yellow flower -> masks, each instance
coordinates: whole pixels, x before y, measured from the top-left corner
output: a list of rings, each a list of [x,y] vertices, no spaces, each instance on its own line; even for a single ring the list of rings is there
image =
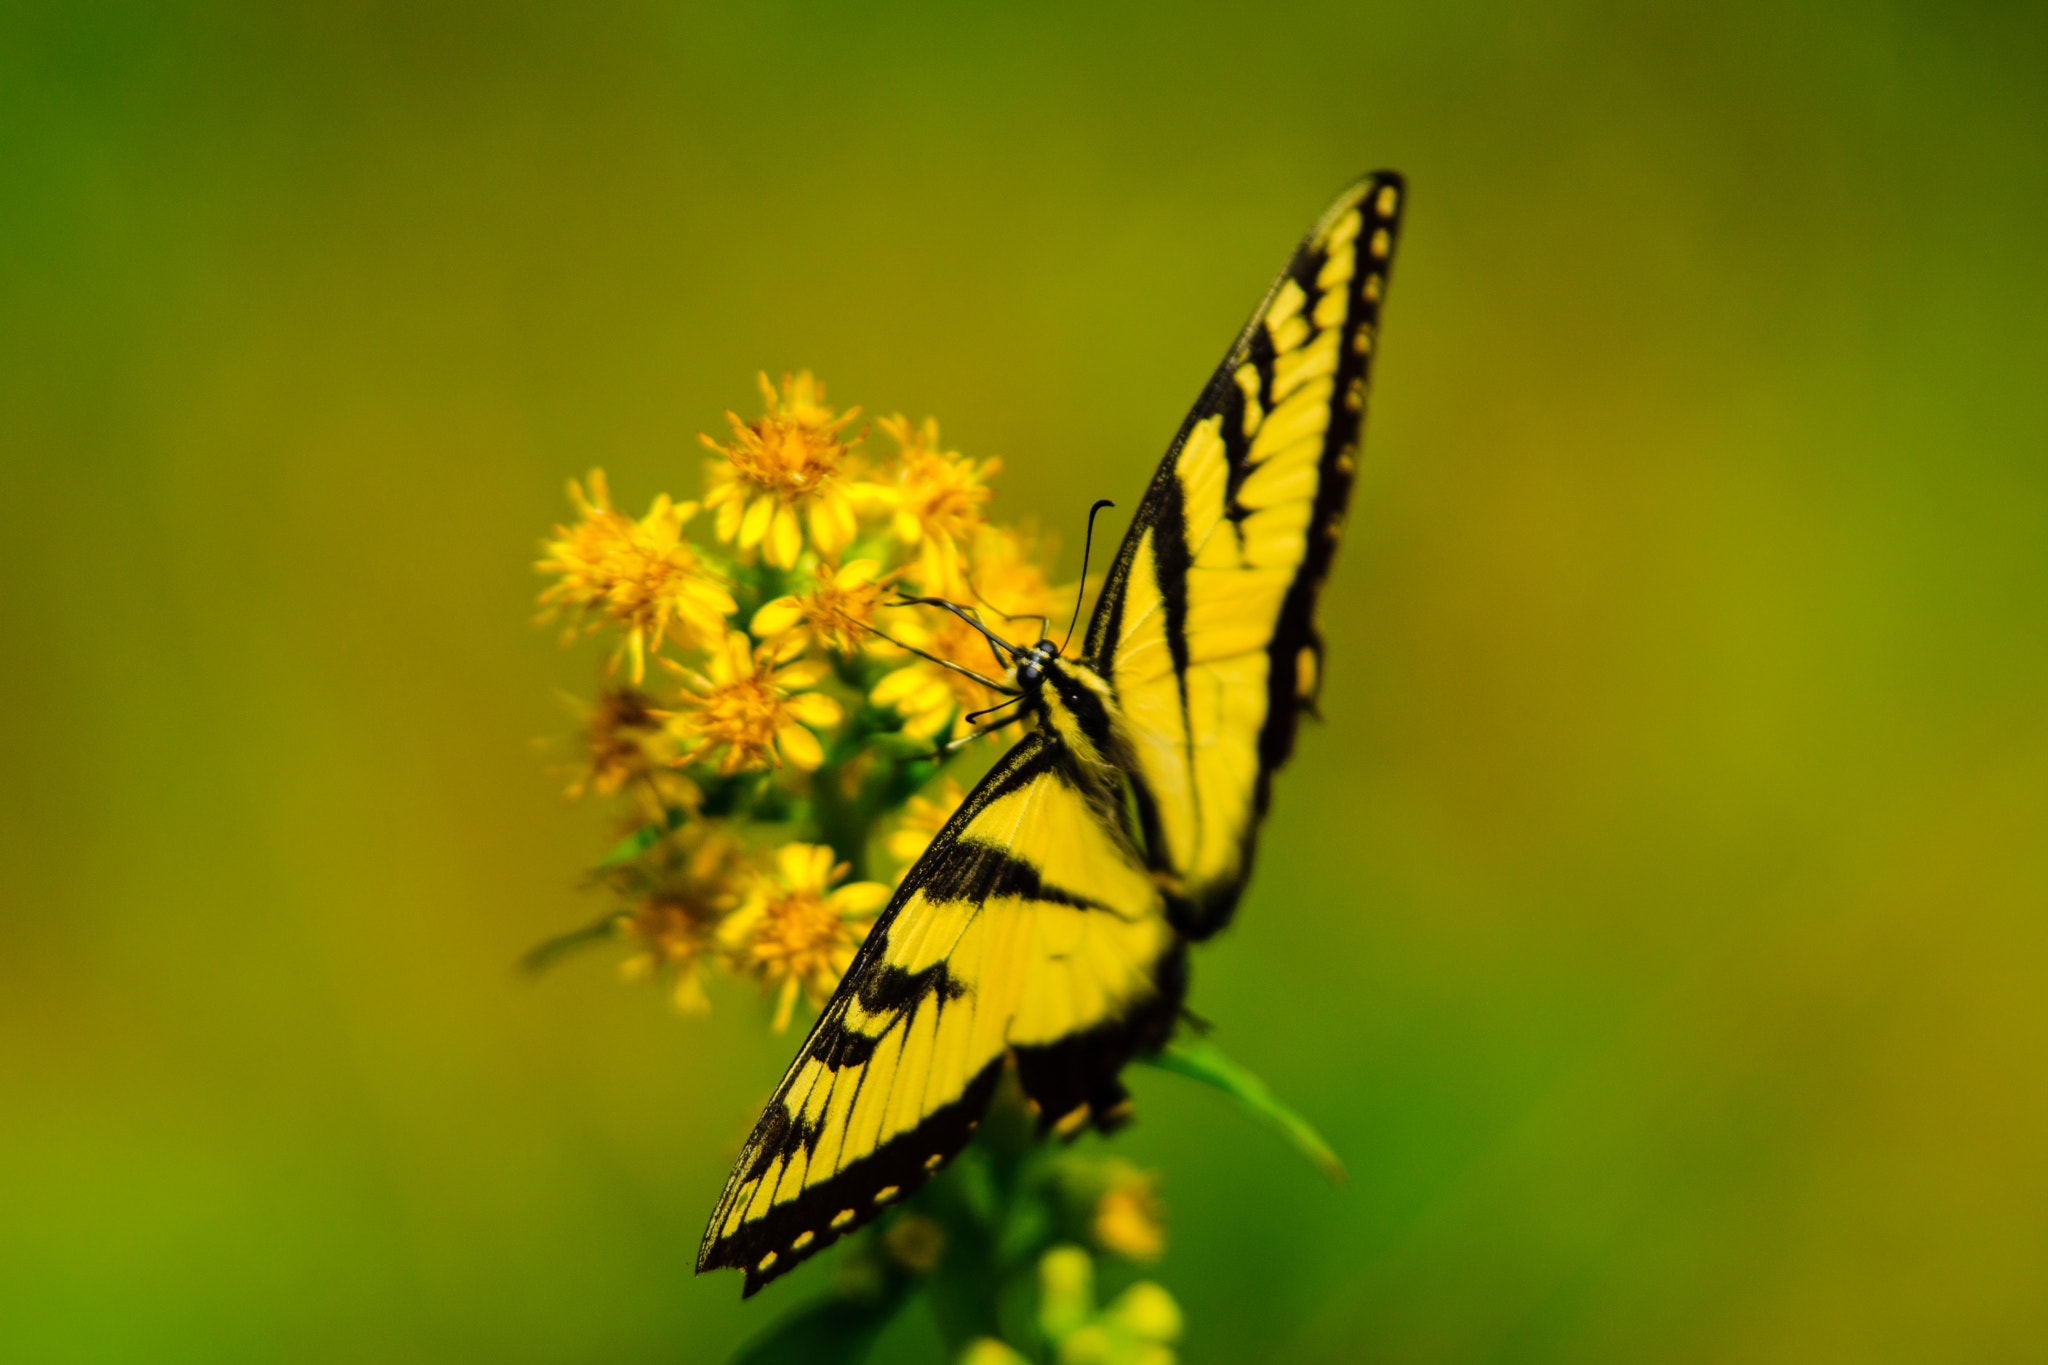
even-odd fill
[[[880,1237],[884,1248],[897,1264],[915,1273],[923,1274],[935,1269],[943,1256],[946,1244],[946,1236],[942,1225],[934,1219],[917,1213],[897,1218]]]
[[[999,470],[1002,462],[994,458],[978,463],[939,448],[938,425],[931,417],[916,429],[900,414],[879,423],[900,445],[894,482],[884,483],[880,500],[892,511],[892,528],[902,543],[919,547],[919,578],[926,595],[948,595],[960,593],[959,562],[961,548],[971,543],[983,523],[982,506],[993,496],[985,481]]]
[[[889,900],[890,888],[876,882],[857,882],[833,888],[850,867],[835,863],[833,851],[827,846],[793,843],[778,849],[772,868],[756,872],[744,901],[720,929],[720,939],[736,969],[756,975],[766,987],[780,987],[774,1030],[785,1030],[799,991],[821,1006],[853,959],[875,913]]]
[[[957,1365],[1029,1365],[1027,1358],[1005,1343],[994,1337],[981,1337],[970,1342],[959,1357]]]
[[[641,951],[621,964],[621,975],[632,980],[663,973],[671,976],[674,1005],[686,1013],[702,1013],[710,1007],[703,983],[703,962],[717,945],[717,925],[739,902],[738,879],[745,863],[738,840],[721,828],[692,821],[658,844],[624,874],[628,892],[636,898],[632,909],[617,920],[618,931],[638,943]]]
[[[795,566],[803,542],[798,508],[805,510],[812,545],[826,557],[836,557],[851,541],[857,529],[853,502],[840,471],[850,449],[838,432],[858,415],[857,407],[838,417],[824,402],[824,388],[806,371],[784,378],[779,396],[764,372],[759,379],[769,410],[751,423],[727,412],[735,440],[725,445],[702,433],[699,440],[725,458],[711,463],[705,506],[716,511],[715,531],[718,539],[750,552],[758,546],[769,563],[786,569]]]
[[[1121,1160],[1114,1160],[1105,1172],[1107,1186],[1096,1202],[1091,1226],[1095,1241],[1103,1249],[1133,1260],[1155,1260],[1165,1249],[1164,1209],[1157,1193],[1155,1176]]]
[[[921,794],[910,797],[896,829],[887,838],[884,849],[907,867],[922,855],[933,839],[958,808],[965,794],[959,782],[949,775],[941,779],[930,798]]]
[[[809,728],[835,725],[841,719],[842,709],[833,698],[809,690],[829,672],[824,662],[783,663],[794,653],[781,646],[753,647],[746,633],[733,631],[709,654],[705,674],[683,671],[687,686],[680,696],[679,709],[671,714],[668,727],[680,746],[677,762],[715,761],[721,774],[788,764],[808,772],[823,761],[823,747]]]
[[[1181,1310],[1166,1290],[1152,1282],[1140,1282],[1131,1286],[1100,1312],[1094,1308],[1094,1267],[1086,1252],[1077,1246],[1063,1245],[1050,1249],[1040,1261],[1039,1329],[1054,1346],[1057,1365],[1172,1365],[1176,1358],[1171,1346],[1183,1332]]]
[[[648,696],[632,687],[605,687],[584,711],[586,763],[566,792],[574,800],[592,791],[607,796],[628,789],[651,814],[670,806],[694,809],[701,795],[688,779],[673,769],[674,746]]]
[[[868,639],[874,613],[886,590],[880,564],[871,559],[860,559],[832,571],[820,568],[808,593],[777,598],[763,605],[752,619],[751,630],[758,638],[778,640],[787,636],[797,652],[815,642],[846,656],[857,652]]]
[[[698,508],[694,503],[673,504],[665,494],[657,496],[648,514],[638,522],[612,509],[603,470],[591,471],[588,492],[572,479],[568,492],[580,515],[574,527],[560,527],[536,567],[561,579],[541,594],[541,602],[549,608],[564,607],[612,619],[628,631],[619,653],[631,658],[631,678],[637,684],[644,676],[645,656],[668,638],[688,648],[723,637],[726,616],[737,609],[732,596],[705,570],[680,530]]]
[[[1031,561],[1028,544],[1015,531],[984,525],[976,534],[969,559],[970,600],[988,604],[983,618],[997,634],[1022,645],[1037,637],[1057,602],[1041,570]],[[978,682],[928,659],[913,657],[900,668],[883,677],[869,693],[874,704],[894,707],[905,719],[904,732],[921,739],[934,739],[954,717],[956,732],[964,732],[959,722],[966,714],[994,706],[1005,698]],[[892,622],[891,634],[913,649],[992,678],[1000,676],[1008,662],[998,659],[986,639],[967,622],[937,608],[908,608]]]

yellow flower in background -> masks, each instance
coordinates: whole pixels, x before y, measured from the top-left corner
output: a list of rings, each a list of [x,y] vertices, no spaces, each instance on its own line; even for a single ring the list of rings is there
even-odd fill
[[[736,970],[757,976],[765,987],[780,987],[773,1028],[779,1032],[786,1028],[800,991],[817,1007],[823,1004],[851,962],[876,912],[887,902],[891,889],[877,882],[857,882],[835,887],[850,869],[826,846],[791,842],[778,850],[770,868],[755,873],[743,903],[726,921],[718,935]]]
[[[997,631],[1021,645],[1030,643],[1048,628],[1052,616],[1071,600],[1066,590],[1055,592],[1037,558],[1047,550],[1032,537],[1005,527],[985,525],[976,530],[968,560],[971,598],[996,618]]]
[[[694,503],[673,503],[665,493],[657,496],[648,514],[637,521],[614,510],[602,469],[592,469],[586,490],[573,479],[567,487],[580,516],[574,527],[557,527],[557,539],[545,544],[546,556],[535,567],[561,577],[539,597],[547,608],[565,607],[608,618],[627,630],[619,654],[631,659],[631,678],[636,684],[644,678],[645,657],[669,638],[688,648],[723,637],[726,617],[737,608],[731,594],[703,565],[681,531],[698,506]]]
[[[1015,531],[985,525],[977,530],[967,562],[967,607],[981,602],[980,614],[995,633],[1023,646],[1038,638],[1057,602],[1042,570],[1033,562],[1029,543]],[[1001,694],[941,664],[912,655],[904,665],[882,678],[869,692],[873,703],[891,707],[904,717],[904,731],[920,739],[936,739],[952,717],[956,734],[964,732],[963,717],[1006,700]],[[973,625],[935,607],[904,608],[892,621],[890,633],[907,646],[989,678],[999,678],[1007,666]]]
[[[628,980],[669,975],[676,1009],[699,1014],[710,1008],[703,981],[703,967],[716,948],[719,923],[740,903],[740,880],[746,863],[740,842],[722,827],[692,821],[661,841],[626,873],[629,894],[635,895],[633,907],[615,923],[619,932],[638,944],[640,951],[621,964],[621,975]]]
[[[1157,1176],[1122,1160],[1111,1159],[1104,1173],[1106,1187],[1095,1203],[1091,1226],[1095,1242],[1103,1249],[1136,1261],[1155,1260],[1165,1249],[1164,1206],[1157,1193]]]
[[[733,631],[709,655],[703,673],[680,669],[687,681],[676,711],[670,713],[669,728],[679,745],[678,762],[715,762],[721,775],[788,764],[808,772],[823,761],[823,747],[808,727],[835,726],[843,715],[839,703],[829,696],[805,690],[823,680],[829,670],[822,661],[784,663],[795,653],[784,646],[754,646],[745,632]]]
[[[650,697],[633,687],[606,687],[583,710],[585,762],[565,794],[576,800],[591,792],[606,796],[629,790],[651,816],[668,807],[694,809],[701,797],[694,783],[674,768],[675,748],[661,714],[654,709]]]
[[[906,1215],[894,1221],[881,1236],[882,1247],[897,1265],[916,1274],[927,1274],[937,1267],[944,1255],[947,1238],[942,1225],[935,1219],[921,1215]]]
[[[1100,1312],[1094,1306],[1094,1266],[1084,1249],[1064,1244],[1048,1250],[1039,1263],[1040,1296],[1039,1328],[1054,1348],[1054,1359],[1061,1365],[1173,1365],[1176,1357],[1171,1347],[1183,1330],[1181,1310],[1166,1290],[1153,1282],[1133,1284]]]
[[[837,569],[819,568],[809,592],[772,599],[758,610],[751,623],[752,634],[765,640],[792,640],[797,651],[816,643],[843,655],[855,654],[869,638],[875,611],[887,589],[879,562],[862,558]]]
[[[796,566],[807,523],[813,548],[833,559],[852,541],[857,529],[854,504],[841,471],[851,448],[838,433],[860,413],[857,406],[838,416],[824,401],[824,387],[806,370],[784,380],[779,395],[764,372],[758,377],[767,405],[766,415],[749,422],[727,412],[734,439],[729,445],[700,433],[700,441],[725,458],[711,463],[705,505],[716,512],[715,531],[720,542],[735,542],[743,552],[758,548],[768,563],[785,569]]]
[[[910,797],[897,827],[888,835],[884,846],[889,855],[907,867],[923,854],[931,841],[959,807],[965,794],[961,784],[948,774],[935,785],[930,796],[920,794]]]
[[[879,500],[891,513],[892,530],[905,545],[918,547],[919,556],[918,576],[926,595],[950,595],[962,592],[959,569],[961,553],[984,523],[982,508],[993,494],[985,481],[1002,467],[996,458],[977,463],[940,448],[937,421],[929,417],[917,428],[899,414],[878,423],[899,443],[894,480],[882,483]]]

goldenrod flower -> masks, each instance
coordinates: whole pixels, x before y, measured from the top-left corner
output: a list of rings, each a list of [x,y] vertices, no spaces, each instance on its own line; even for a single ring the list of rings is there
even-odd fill
[[[836,725],[842,714],[840,704],[829,696],[806,690],[825,678],[829,668],[821,661],[783,663],[795,653],[784,644],[754,647],[745,632],[733,631],[710,653],[703,674],[682,670],[687,685],[668,724],[679,745],[678,762],[715,761],[721,774],[788,764],[808,772],[823,762],[823,747],[808,727]]]
[[[758,546],[769,563],[784,568],[795,567],[803,542],[799,508],[804,510],[813,547],[833,559],[850,543],[857,529],[853,502],[840,472],[850,449],[838,432],[858,415],[857,407],[837,416],[824,402],[823,386],[807,370],[793,377],[785,375],[779,396],[765,373],[758,378],[769,410],[751,423],[727,412],[735,440],[726,445],[700,433],[700,441],[725,458],[712,462],[705,505],[716,512],[715,529],[718,539],[751,551]]]
[[[985,525],[976,533],[968,563],[967,604],[985,603],[984,619],[996,633],[1023,645],[1038,636],[1057,604],[1043,573],[1031,560],[1027,543],[1016,532]],[[869,693],[873,703],[892,707],[904,717],[904,732],[921,739],[937,738],[949,719],[994,706],[1005,698],[972,679],[928,659],[915,657],[880,680]],[[999,677],[1006,666],[979,632],[955,615],[930,608],[911,608],[899,614],[890,633],[911,648],[989,677]]]
[[[946,1244],[946,1233],[938,1220],[919,1214],[912,1214],[896,1219],[881,1236],[884,1249],[897,1264],[916,1274],[925,1274],[936,1268],[943,1256]]]
[[[869,638],[874,613],[886,590],[879,562],[863,558],[831,571],[821,567],[809,592],[772,599],[758,610],[751,623],[752,634],[765,640],[789,639],[798,652],[815,642],[846,656],[857,652]]]
[[[894,480],[883,483],[880,498],[892,513],[892,530],[904,544],[919,547],[919,577],[926,594],[945,595],[960,592],[959,555],[983,524],[982,506],[993,496],[985,481],[1002,467],[996,458],[977,463],[939,448],[938,425],[932,417],[916,428],[899,414],[879,423],[900,445]]]
[[[969,1343],[958,1359],[958,1365],[1031,1365],[1027,1358],[999,1339],[990,1337],[980,1337]]]
[[[617,922],[618,931],[639,943],[641,951],[621,964],[621,975],[632,980],[660,974],[671,976],[674,1005],[686,1013],[701,1013],[710,1007],[703,983],[703,963],[717,945],[718,923],[739,904],[744,859],[737,839],[721,828],[693,821],[659,843],[631,867],[624,877],[636,902]]]
[[[887,852],[907,867],[925,852],[931,841],[959,807],[965,793],[959,782],[947,774],[937,785],[932,796],[914,795],[910,797],[896,829],[889,834],[884,845]]]
[[[651,707],[651,698],[633,687],[605,687],[584,710],[585,763],[566,792],[573,800],[593,791],[608,796],[627,789],[650,816],[670,807],[694,809],[702,796],[693,783],[674,768],[674,745],[660,714]]]
[[[1155,1260],[1165,1249],[1164,1209],[1157,1193],[1155,1176],[1121,1160],[1111,1160],[1104,1173],[1107,1185],[1095,1204],[1091,1229],[1096,1243],[1105,1250],[1135,1260]]]
[[[889,887],[870,881],[833,887],[849,871],[828,846],[794,843],[779,848],[771,868],[756,873],[743,903],[720,929],[720,939],[738,969],[758,976],[765,986],[779,986],[780,992],[773,1027],[778,1033],[786,1028],[799,990],[816,1006],[822,1004],[852,961],[874,915],[890,897]]]
[[[546,557],[536,564],[541,571],[560,575],[560,581],[540,594],[547,607],[566,607],[607,617],[627,629],[620,653],[631,658],[631,679],[637,684],[644,676],[645,656],[669,637],[688,648],[723,637],[726,616],[737,609],[733,598],[702,564],[680,530],[697,509],[697,503],[673,503],[665,493],[657,496],[648,514],[637,522],[613,509],[603,470],[593,469],[587,491],[573,479],[567,487],[580,516],[574,527],[557,527],[558,539],[545,543]]]
[[[1094,1308],[1094,1265],[1082,1248],[1063,1244],[1048,1251],[1039,1263],[1040,1295],[1039,1328],[1053,1346],[1058,1365],[1173,1365],[1176,1357],[1170,1346],[1182,1335],[1183,1323],[1180,1309],[1167,1291],[1153,1282],[1140,1282],[1131,1286],[1100,1312]]]

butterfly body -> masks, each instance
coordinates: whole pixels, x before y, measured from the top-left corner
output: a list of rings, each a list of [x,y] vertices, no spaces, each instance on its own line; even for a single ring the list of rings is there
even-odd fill
[[[1113,689],[1099,671],[1084,661],[1059,659],[1058,646],[1047,640],[1020,654],[1006,678],[1023,692],[1025,709],[1050,742],[1059,744],[1076,780],[1114,788],[1118,776],[1124,769],[1131,749]]]
[[[1147,488],[1104,583],[1077,658],[1050,642],[1013,646],[1004,680],[1031,723],[906,873],[752,1132],[704,1236],[697,1269],[742,1268],[749,1294],[915,1190],[968,1142],[1008,1066],[1048,1132],[1113,1127],[1129,1114],[1120,1069],[1169,1038],[1186,988],[1186,948],[1227,924],[1244,887],[1274,773],[1290,754],[1300,711],[1312,705],[1322,670],[1314,611],[1352,485],[1378,319],[1404,188],[1384,171],[1351,185],[1311,230],[1202,393]]]

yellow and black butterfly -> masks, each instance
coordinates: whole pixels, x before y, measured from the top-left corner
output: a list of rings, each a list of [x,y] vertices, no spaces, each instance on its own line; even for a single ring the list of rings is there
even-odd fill
[[[1003,681],[1032,727],[976,787],[906,875],[796,1057],[743,1149],[701,1244],[696,1268],[739,1267],[749,1294],[913,1192],[966,1145],[1009,1064],[1046,1130],[1070,1134],[1091,1121],[1107,1130],[1128,1116],[1121,1067],[1166,1042],[1181,1007],[1185,948],[1228,922],[1247,876],[1273,773],[1289,757],[1300,709],[1313,704],[1322,664],[1314,613],[1354,477],[1380,310],[1405,189],[1399,175],[1381,171],[1347,188],[1308,234],[1201,394],[1159,466],[1109,571],[1077,659],[1047,638],[1027,648],[989,637],[1011,662]]]

